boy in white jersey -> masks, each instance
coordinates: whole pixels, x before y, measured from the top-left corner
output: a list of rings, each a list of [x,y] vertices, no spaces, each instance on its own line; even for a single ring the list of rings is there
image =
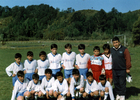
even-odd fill
[[[33,59],[33,52],[32,51],[28,51],[27,54],[27,60],[24,61],[24,69],[25,79],[26,77],[29,81],[32,80],[32,75],[35,73],[37,73],[36,66],[37,68],[37,61]]]
[[[36,72],[34,75],[33,73],[32,79],[34,79],[30,81],[27,87],[27,91],[29,91],[32,99],[35,98],[35,100],[37,100],[38,95],[40,90],[40,85],[39,76]]]
[[[47,69],[49,65],[49,62],[47,58],[46,53],[45,51],[41,51],[39,54],[40,59],[38,60],[37,61],[37,69],[39,77],[39,80],[42,81],[42,80],[45,76],[45,69]]]
[[[70,93],[68,93],[68,85],[67,80],[63,78],[63,73],[61,72],[57,72],[56,75],[57,79],[55,81],[53,85],[54,95],[55,98],[57,98],[57,100],[62,100],[60,99],[65,98],[67,97],[65,96],[70,97]]]
[[[47,55],[49,62],[49,69],[53,70],[52,71],[52,76],[56,78],[57,77],[55,77],[57,72],[59,72],[61,68],[60,64],[61,60],[61,55],[57,53],[57,50],[58,48],[56,44],[52,44],[51,46],[51,50],[52,52]]]
[[[76,57],[76,63],[75,67],[79,70],[81,76],[82,75],[83,75],[85,80],[86,78],[86,74],[88,71],[87,65],[89,58],[90,60],[90,55],[86,53],[85,52],[85,45],[84,44],[80,44],[78,45],[78,49],[80,53],[81,54],[77,54]]]
[[[72,47],[72,45],[68,43],[68,44],[65,45],[65,50],[67,51],[63,53],[62,56],[61,64],[64,70],[65,79],[67,80],[70,85],[70,81],[72,77],[72,71],[74,68],[74,63],[76,55],[76,53],[71,51]]]
[[[73,100],[75,100],[75,97],[79,98],[80,96],[81,98],[83,91],[84,93],[84,78],[82,74],[81,76],[78,69],[73,69],[72,74],[73,76],[71,80],[70,87],[70,92],[72,99]],[[76,93],[77,94],[78,92],[79,96],[77,97]]]
[[[100,100],[103,99],[103,100],[107,100],[108,96],[109,93],[109,95],[111,100],[114,100],[114,95],[113,94],[112,87],[109,81],[106,81],[106,76],[104,75],[100,75],[99,78],[100,82],[98,83],[98,87],[100,98]]]
[[[47,100],[48,99],[53,96],[53,87],[52,87],[55,81],[55,79],[56,78],[52,77],[52,70],[50,69],[46,69],[45,72],[45,76],[42,80],[41,87],[41,91],[39,93],[39,97],[46,95]]]
[[[17,74],[18,79],[15,83],[15,86],[13,91],[12,94],[11,100],[15,100],[16,97],[17,99],[18,100],[24,100],[24,96],[26,100],[28,100],[26,99],[30,97],[30,95],[29,91],[26,90],[26,88],[29,82],[28,79],[24,79],[24,72],[22,71],[18,71]]]
[[[103,47],[104,52],[102,56],[104,58],[105,72],[106,78],[110,83],[112,85],[113,78],[112,71],[112,56],[110,52],[110,45],[108,44],[104,44]]]
[[[98,90],[98,86],[96,80],[93,79],[93,74],[91,72],[87,72],[86,76],[87,78],[86,82],[85,91],[83,94],[83,98],[89,97],[90,100],[94,98],[94,100],[97,99],[99,100],[98,93],[99,95]]]
[[[17,73],[19,70],[23,70],[23,66],[21,62],[22,55],[20,53],[16,53],[15,56],[15,62],[14,62],[11,64],[6,68],[6,72],[9,77],[11,76],[12,78],[13,88],[14,90],[14,85],[16,81],[18,78],[17,77]],[[10,72],[13,71],[13,74]]]

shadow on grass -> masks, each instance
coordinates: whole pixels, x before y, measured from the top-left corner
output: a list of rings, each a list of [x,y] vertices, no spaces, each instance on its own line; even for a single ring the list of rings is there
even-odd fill
[[[140,88],[138,88],[131,86],[133,87],[127,87],[126,90],[126,99],[127,99],[131,96],[138,96],[139,93],[140,95]]]

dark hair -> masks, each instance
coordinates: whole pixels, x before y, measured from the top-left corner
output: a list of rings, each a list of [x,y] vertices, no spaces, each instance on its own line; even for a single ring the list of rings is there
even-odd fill
[[[27,56],[33,56],[33,52],[32,51],[28,51],[27,54]]]
[[[68,43],[63,47],[68,48],[69,46],[72,50],[72,45],[69,43]]]
[[[22,58],[22,55],[20,53],[16,53],[15,56],[15,58]]]
[[[80,75],[79,70],[77,69],[73,69],[72,74],[73,75]]]
[[[46,56],[46,52],[45,51],[41,51],[39,54],[39,56],[44,55]]]
[[[119,41],[120,42],[119,38],[117,37],[115,37],[111,40],[114,41]]]
[[[38,80],[39,79],[39,75],[36,73],[32,75],[32,79]]]
[[[106,76],[102,74],[99,76],[99,80],[106,80]]]
[[[85,49],[85,45],[83,44],[79,44],[78,47],[78,49]]]
[[[57,49],[58,48],[56,44],[52,44],[51,47],[51,49],[56,48]]]
[[[45,74],[52,74],[52,70],[50,69],[46,69],[45,72]]]
[[[110,54],[110,45],[108,44],[104,44],[103,46],[103,50],[108,49]]]
[[[93,78],[93,74],[91,72],[87,72],[86,75],[86,77],[92,76]]]
[[[98,50],[100,51],[100,47],[99,46],[95,46],[93,49],[93,51]]]
[[[56,77],[61,76],[63,77],[63,73],[60,71],[56,73]]]
[[[17,72],[17,76],[20,77],[24,77],[24,72],[20,70],[20,71]]]

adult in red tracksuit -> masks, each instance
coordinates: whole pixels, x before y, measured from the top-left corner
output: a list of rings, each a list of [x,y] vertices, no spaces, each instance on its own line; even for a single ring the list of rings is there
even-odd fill
[[[130,53],[129,53],[128,49],[120,44],[120,41],[118,37],[115,37],[112,39],[113,45],[112,49],[111,47],[112,61],[112,65],[113,77],[113,81],[115,88],[115,92],[117,96],[116,95],[116,100],[125,100],[126,86],[126,73],[130,73],[131,63]]]

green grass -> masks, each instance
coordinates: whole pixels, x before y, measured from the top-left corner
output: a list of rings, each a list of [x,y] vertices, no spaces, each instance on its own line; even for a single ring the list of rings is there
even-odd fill
[[[91,56],[93,53],[93,47],[96,45],[102,47],[103,44],[107,42],[107,41],[103,40],[105,41],[86,41],[82,40],[84,41],[39,41],[41,42],[37,41],[20,42],[13,42],[15,41],[7,42],[3,47],[0,43],[0,78],[1,78],[0,83],[0,100],[10,100],[12,93],[12,78],[7,75],[5,71],[5,68],[13,62],[14,62],[14,54],[18,52],[22,54],[22,59],[21,63],[22,61],[23,63],[26,58],[26,52],[30,50],[34,52],[34,59],[39,59],[39,52],[43,50],[47,52],[45,53],[50,53],[50,46],[52,43],[56,43],[58,46],[58,53],[63,54],[61,53],[65,52],[64,45],[67,43],[71,43],[73,46],[72,51],[74,51],[77,53],[79,53],[77,48],[78,44],[82,43],[86,45],[86,49],[85,52],[89,53]],[[133,80],[132,84],[127,83],[127,95],[126,93],[127,100],[139,100],[140,96],[140,87],[139,83],[140,77],[140,66],[139,68],[140,62],[140,54],[139,49],[140,51],[140,46],[136,46],[138,47],[130,47],[128,48],[130,52],[131,56],[131,60],[132,64],[131,72],[133,79]],[[11,48],[11,47],[15,46],[15,48]],[[101,47],[101,53],[103,51]],[[17,47],[19,46],[24,46],[22,47]],[[44,46],[41,45],[43,44]]]

